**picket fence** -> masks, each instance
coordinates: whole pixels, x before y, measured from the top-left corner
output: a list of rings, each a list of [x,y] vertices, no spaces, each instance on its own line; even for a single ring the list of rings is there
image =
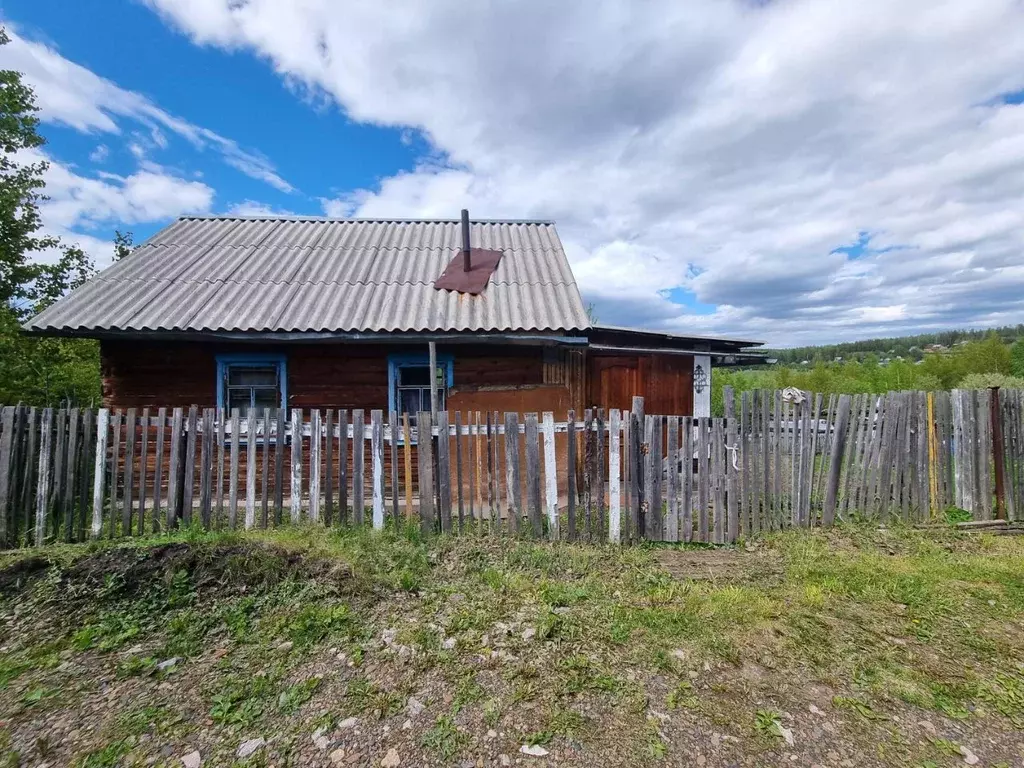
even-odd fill
[[[0,543],[5,547],[145,534],[194,524],[210,529],[269,527],[308,521],[329,525],[402,525],[417,521],[423,531],[506,531],[551,539],[725,543],[788,526],[826,525],[854,516],[924,522],[955,506],[979,520],[1024,515],[1024,391],[995,390],[827,396],[795,391],[727,392],[724,418],[645,415],[642,398],[635,398],[632,412],[595,409],[556,423],[551,413],[408,414],[336,410],[232,412],[197,408],[108,410],[5,407],[0,411]]]

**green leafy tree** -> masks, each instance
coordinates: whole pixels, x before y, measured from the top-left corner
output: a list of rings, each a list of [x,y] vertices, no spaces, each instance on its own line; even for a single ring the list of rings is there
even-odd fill
[[[38,131],[39,122],[33,91],[23,83],[20,72],[0,69],[0,360],[0,402],[56,405],[67,402],[89,404],[99,400],[98,346],[92,341],[24,336],[20,327],[24,321],[88,279],[95,269],[87,255],[79,247],[62,245],[58,238],[42,234],[39,205],[46,200],[43,183],[47,165],[37,151],[46,142]],[[0,28],[0,46],[9,42],[9,36]]]
[[[1024,339],[1019,338],[1014,342],[1010,348],[1010,366],[1013,376],[1020,377],[1024,377]]]
[[[115,230],[114,241],[114,255],[113,260],[117,262],[128,256],[132,251],[134,247],[133,240],[133,232],[123,232],[119,230]]]

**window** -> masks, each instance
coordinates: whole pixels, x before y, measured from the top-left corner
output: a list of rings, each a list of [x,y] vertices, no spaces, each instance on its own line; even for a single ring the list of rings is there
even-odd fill
[[[218,378],[217,406],[229,410],[237,408],[244,417],[249,409],[286,408],[286,372],[285,357],[276,355],[223,355],[217,358]]]
[[[413,420],[417,411],[431,411],[430,393],[431,389],[429,360],[427,355],[390,355],[389,360],[389,395],[390,407],[400,413],[409,413]],[[438,355],[435,375],[437,380],[438,398],[438,406],[441,410],[446,407],[446,391],[453,383],[453,358],[449,355]]]

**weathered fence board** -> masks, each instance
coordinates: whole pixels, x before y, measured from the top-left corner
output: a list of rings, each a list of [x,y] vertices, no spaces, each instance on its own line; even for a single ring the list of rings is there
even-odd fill
[[[646,414],[638,397],[629,413],[590,408],[579,421],[571,410],[561,423],[550,413],[398,413],[347,411],[176,409],[107,410],[0,407],[0,545],[134,535],[190,524],[252,528],[306,521],[328,525],[361,524],[368,508],[375,529],[418,517],[423,532],[477,530],[502,529],[548,539],[727,543],[785,526],[828,526],[853,516],[921,523],[956,505],[985,521],[1000,513],[1016,521],[1024,505],[1024,392],[952,391],[823,397],[812,393],[725,392],[725,418]],[[282,521],[283,495],[289,495],[289,514]]]

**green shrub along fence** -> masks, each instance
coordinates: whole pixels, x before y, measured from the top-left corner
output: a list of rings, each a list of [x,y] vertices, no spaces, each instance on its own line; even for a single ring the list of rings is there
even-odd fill
[[[506,531],[548,539],[726,543],[789,526],[826,526],[851,515],[925,523],[955,506],[977,520],[1014,519],[1024,510],[1024,432],[1021,390],[989,390],[824,397],[796,390],[726,393],[724,419],[645,414],[639,397],[630,412],[595,409],[556,422],[552,413],[391,413],[354,411],[170,409],[117,410],[6,408],[0,409],[0,541],[5,547],[145,534],[179,526],[250,529],[309,521],[326,525],[389,525],[415,521],[425,531]]]

